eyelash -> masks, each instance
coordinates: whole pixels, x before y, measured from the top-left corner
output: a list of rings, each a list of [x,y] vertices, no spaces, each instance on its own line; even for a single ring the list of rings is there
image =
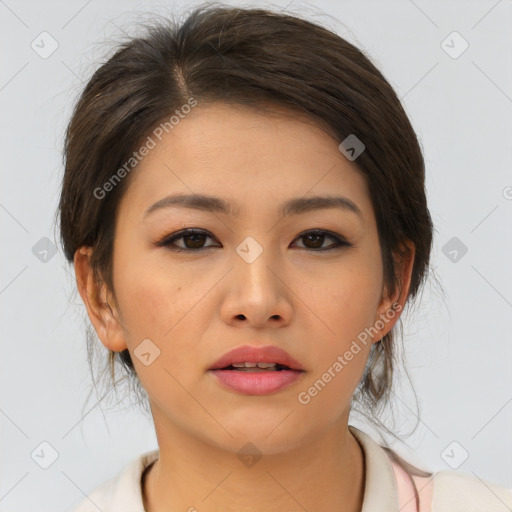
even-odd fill
[[[175,252],[200,252],[214,247],[215,246],[204,247],[196,249],[182,248],[176,248],[176,246],[172,247],[173,243],[177,240],[182,239],[187,236],[200,235],[204,235],[209,238],[214,238],[206,232],[202,230],[191,229],[187,229],[165,237],[155,244],[160,247],[165,246]],[[352,246],[352,244],[348,242],[338,235],[326,230],[310,230],[300,234],[297,238],[303,238],[309,235],[327,235],[328,238],[332,238],[335,242],[334,247],[329,247],[321,249],[317,249],[305,248],[305,250],[313,252],[323,252]]]

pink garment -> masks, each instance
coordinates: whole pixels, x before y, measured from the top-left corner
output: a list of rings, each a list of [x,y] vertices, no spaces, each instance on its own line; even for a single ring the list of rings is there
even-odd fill
[[[414,475],[409,476],[407,472],[396,462],[389,458],[394,471],[397,484],[400,512],[431,512],[432,494],[433,490],[432,488],[433,476],[429,477],[422,477]],[[416,507],[416,501],[414,488],[411,478],[413,479],[419,496],[419,511]]]

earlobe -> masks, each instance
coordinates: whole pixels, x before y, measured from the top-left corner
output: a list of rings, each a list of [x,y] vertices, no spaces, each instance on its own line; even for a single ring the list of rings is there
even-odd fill
[[[92,247],[80,247],[75,253],[74,258],[74,265],[77,284],[77,287],[85,306],[90,320],[100,340],[105,347],[113,351],[121,351],[127,348],[123,329],[118,318],[116,310],[116,306],[112,307],[108,298],[108,292],[106,284],[98,279],[91,264]]]
[[[387,292],[386,288],[384,288],[383,297],[378,309],[374,325],[378,332],[374,337],[374,342],[380,341],[394,326],[398,320],[405,305],[407,299],[410,286],[415,255],[415,246],[411,241],[405,240],[404,244],[407,251],[405,255],[399,260],[395,259],[398,284],[394,293],[391,297]]]

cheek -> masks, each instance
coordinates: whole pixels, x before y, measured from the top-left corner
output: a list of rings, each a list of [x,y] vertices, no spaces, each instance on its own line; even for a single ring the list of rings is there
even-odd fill
[[[132,346],[146,338],[157,340],[172,327],[173,312],[178,312],[181,303],[183,285],[180,280],[164,274],[158,266],[142,253],[141,249],[134,246],[130,247],[129,242],[120,237],[118,241],[118,250],[114,251],[114,286],[129,338],[126,343]]]
[[[372,259],[355,258],[351,264],[342,265],[332,273],[329,280],[324,280],[322,287],[318,286],[319,282],[309,284],[308,300],[321,322],[315,321],[321,328],[322,335],[315,336],[318,347],[315,357],[315,370],[307,384],[301,388],[301,404],[308,402],[305,410],[314,411],[311,415],[318,419],[329,422],[337,420],[348,405],[356,387],[361,380],[372,344],[369,336],[365,336],[365,330],[373,325],[380,296],[380,286],[379,273],[371,264]]]
[[[120,305],[132,343],[136,342],[139,337],[154,339],[159,346],[164,343],[173,336],[174,331],[179,328],[179,323],[185,316],[194,301],[194,297],[184,292],[185,286],[178,278],[171,280],[165,279],[159,274],[153,274],[148,269],[140,271],[137,275],[126,279],[126,283],[120,287]]]
[[[190,351],[195,349],[196,342],[199,338],[193,331],[201,332],[201,321],[206,322],[209,315],[203,309],[207,303],[203,300],[214,283],[214,279],[210,281],[199,277],[195,272],[195,277],[177,267],[162,265],[162,259],[139,255],[134,251],[129,259],[120,256],[114,261],[117,265],[115,286],[127,333],[126,343],[132,354],[143,340],[150,339],[161,352],[155,364],[183,368],[190,364]],[[139,365],[136,371],[145,372],[146,367]]]
[[[374,263],[374,257],[366,257],[360,252],[355,252],[339,265],[330,267],[329,275],[321,280],[311,281],[308,286],[308,302],[330,330],[326,329],[325,339],[332,339],[334,344],[339,347],[348,343],[367,327],[373,324],[382,293],[382,277],[380,267]]]

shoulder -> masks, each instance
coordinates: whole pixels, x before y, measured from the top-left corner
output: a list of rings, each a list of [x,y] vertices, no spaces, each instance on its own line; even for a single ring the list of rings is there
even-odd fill
[[[154,450],[140,455],[136,458],[131,460],[117,475],[104,482],[86,495],[83,498],[70,512],[98,512],[99,509],[103,512],[117,512],[121,510],[124,512],[139,512],[143,510],[141,490],[141,477],[145,468],[159,458],[159,450]]]
[[[512,508],[512,489],[481,478],[477,476],[457,471],[443,470],[435,473],[432,477],[432,512],[510,512]]]

